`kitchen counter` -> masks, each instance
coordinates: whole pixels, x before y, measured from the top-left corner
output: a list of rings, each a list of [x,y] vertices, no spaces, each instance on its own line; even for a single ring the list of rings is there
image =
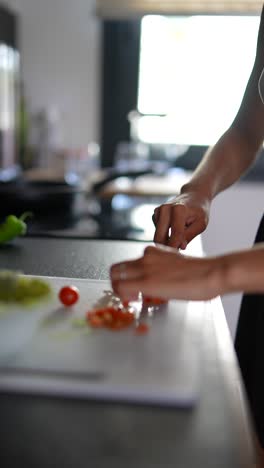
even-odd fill
[[[173,467],[186,468],[232,468],[253,467],[253,458],[250,422],[233,348],[220,300],[208,303],[202,333],[204,333],[202,391],[199,404],[191,410],[151,407],[135,405],[33,396],[1,394],[0,399],[0,465],[9,468],[24,466],[28,468],[82,468],[86,466],[116,468],[169,468]],[[27,274],[106,279],[111,263],[130,257],[134,258],[141,254],[145,245],[141,242],[124,241],[65,239],[26,237],[0,249],[0,268],[20,269]],[[189,253],[199,253],[200,246],[194,242]]]

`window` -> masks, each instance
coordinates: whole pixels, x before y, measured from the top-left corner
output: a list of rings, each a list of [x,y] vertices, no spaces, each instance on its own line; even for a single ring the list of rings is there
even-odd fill
[[[242,98],[254,62],[259,22],[259,16],[199,16],[179,17],[145,16],[141,23],[141,33],[138,102],[138,110],[141,116],[135,120],[137,139],[149,143],[156,143],[207,146],[213,144],[228,127],[235,116]]]

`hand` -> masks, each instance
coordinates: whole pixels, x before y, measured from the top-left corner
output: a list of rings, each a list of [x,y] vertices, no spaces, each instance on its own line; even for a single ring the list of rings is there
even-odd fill
[[[154,242],[182,249],[185,249],[188,243],[196,236],[205,230],[207,226],[209,218],[210,203],[209,199],[196,192],[186,192],[175,197],[168,202],[158,207],[154,210],[153,221],[156,227],[156,231],[154,237]]]
[[[223,292],[223,286],[225,275],[225,264],[221,261],[221,257],[209,258],[196,258],[180,254],[174,249],[168,247],[161,246],[157,247],[146,247],[143,257],[135,260],[123,262],[112,266],[110,274],[114,291],[124,299],[133,299],[137,297],[139,291],[146,295],[168,299],[176,298],[186,300],[205,300],[213,298]]]

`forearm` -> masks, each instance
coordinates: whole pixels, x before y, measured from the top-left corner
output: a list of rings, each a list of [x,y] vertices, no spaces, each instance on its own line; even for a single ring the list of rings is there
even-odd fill
[[[258,88],[258,84],[261,73],[264,67],[264,9],[263,9],[257,47],[257,51],[253,68],[240,106],[232,124],[215,145],[205,155],[201,163],[194,173],[190,183],[183,187],[182,191],[186,193],[192,191],[197,193],[206,198],[210,201],[219,193],[237,181],[253,162],[264,138],[264,106],[260,98]]]
[[[156,228],[154,238],[155,243],[165,244],[178,249],[185,249],[186,245],[196,236],[204,231],[208,223],[210,208],[212,200],[216,195],[236,182],[254,161],[264,139],[264,105],[260,97],[258,87],[259,81],[264,65],[264,9],[263,9],[255,62],[240,106],[234,120],[228,129],[214,146],[208,150],[198,167],[194,172],[190,181],[182,187],[180,193],[155,209],[153,218]]]
[[[200,193],[210,200],[211,200],[219,193],[230,186],[240,178],[242,174],[246,171],[253,162],[259,149],[259,141],[251,142],[245,137],[235,128],[230,128],[219,140],[215,146],[208,150],[203,159],[195,171],[189,183],[182,187],[182,193],[193,191]]]
[[[215,260],[219,267],[217,269],[219,273],[222,294],[235,292],[256,293],[264,293],[264,242],[251,249],[216,257]]]

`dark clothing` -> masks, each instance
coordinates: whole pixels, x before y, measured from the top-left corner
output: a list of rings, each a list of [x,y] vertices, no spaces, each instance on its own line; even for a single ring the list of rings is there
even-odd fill
[[[252,414],[259,440],[264,449],[264,331],[264,294],[243,295],[235,341],[235,347],[240,367],[251,409]],[[255,243],[264,242],[264,215],[257,233]]]
[[[260,444],[264,447],[264,294],[253,294],[244,296],[242,300],[235,341],[235,347],[240,367],[252,414]],[[256,102],[257,97],[255,95],[257,89],[261,91],[258,86],[260,77],[264,68],[264,6],[263,6],[260,23],[257,46],[256,56],[252,72],[237,120],[243,129],[243,117],[240,123],[240,116],[247,112],[248,102]],[[255,243],[264,242],[264,215],[257,233]]]

